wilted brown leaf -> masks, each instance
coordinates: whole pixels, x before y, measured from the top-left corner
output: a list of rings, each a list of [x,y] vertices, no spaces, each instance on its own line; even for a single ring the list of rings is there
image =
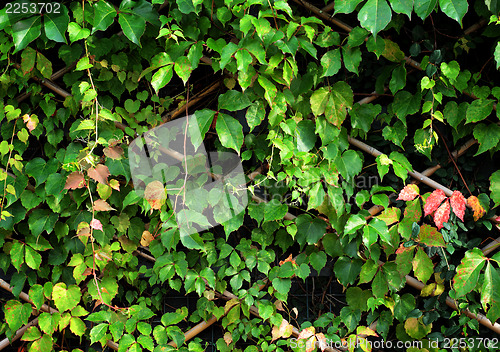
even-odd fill
[[[115,179],[110,179],[108,185],[109,183],[109,186],[118,191],[120,191],[120,185],[119,181]]]
[[[93,205],[93,209],[96,211],[105,211],[116,210],[110,206],[107,202],[101,199],[97,200],[96,200]]]
[[[161,207],[165,202],[166,198],[165,189],[164,185],[159,181],[152,181],[147,185],[145,189],[144,196],[153,209],[161,209]]]
[[[123,157],[124,153],[123,149],[119,146],[115,146],[111,147],[105,147],[103,151],[106,156],[112,159],[120,159]]]
[[[98,182],[102,184],[107,184],[107,178],[109,177],[110,173],[108,167],[105,165],[99,164],[94,168],[89,168],[87,171],[88,176]]]
[[[285,319],[283,319],[280,326],[274,326],[272,329],[272,338],[271,342],[282,337],[285,338],[289,337],[292,334],[293,330],[293,326],[289,324],[289,322]]]
[[[72,190],[84,187],[85,185],[85,181],[83,173],[76,171],[68,175],[64,189],[72,189]]]

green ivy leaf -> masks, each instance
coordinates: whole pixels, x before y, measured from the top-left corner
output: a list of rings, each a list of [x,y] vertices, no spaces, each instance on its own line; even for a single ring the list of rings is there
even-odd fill
[[[101,0],[94,4],[94,19],[93,23],[92,34],[98,30],[104,31],[113,23],[117,13],[116,9],[106,1]]]
[[[15,48],[13,54],[27,47],[27,45],[39,37],[41,33],[41,16],[32,16],[32,17],[16,22],[12,27],[12,35],[14,40]]]
[[[52,298],[57,308],[60,312],[64,312],[64,311],[73,309],[79,302],[81,297],[81,293],[80,288],[76,285],[70,285],[68,288],[65,283],[60,282],[55,285],[52,292]]]
[[[30,299],[34,304],[37,309],[40,310],[41,306],[43,305],[44,301],[43,287],[38,284],[34,284],[36,285],[31,286],[28,293]]]
[[[173,75],[173,65],[166,65],[168,66],[161,67],[153,76],[151,80],[151,84],[157,95],[159,91],[159,90],[165,86],[169,83]]]
[[[27,265],[31,268],[37,271],[40,267],[42,259],[40,254],[33,249],[29,246],[25,246],[25,261]]]
[[[453,279],[453,287],[456,292],[456,297],[458,298],[464,296],[475,288],[478,282],[480,272],[484,266],[486,259],[482,254],[481,249],[475,248],[466,252],[465,255],[460,264],[457,268],[456,274]]]
[[[339,258],[336,262],[334,266],[334,271],[336,276],[340,283],[344,286],[353,285],[361,271],[363,263],[360,259],[354,259],[344,256]]]
[[[391,6],[394,12],[407,15],[410,20],[411,20],[411,15],[413,11],[414,1],[412,0],[389,0]]]
[[[417,279],[421,281],[425,284],[429,279],[434,271],[434,266],[431,260],[422,248],[418,248],[414,258],[412,262],[414,272]]]
[[[500,203],[500,170],[493,173],[490,178],[490,186],[489,188],[491,192],[491,198],[495,204],[495,207],[499,205]]]
[[[462,27],[462,19],[467,12],[468,8],[468,0],[439,0],[439,5],[442,11],[449,17],[457,21]]]
[[[326,231],[326,224],[323,220],[316,218],[312,218],[308,215],[304,214],[297,217],[296,221],[297,229],[296,239],[298,243],[302,246],[307,242],[309,244],[313,244],[317,243],[322,238]]]
[[[109,324],[107,323],[102,323],[93,327],[90,332],[91,344],[95,342],[101,341],[105,336],[108,329]]]
[[[87,38],[90,34],[90,30],[86,28],[82,28],[79,24],[74,22],[70,22],[68,26],[68,32],[71,43],[72,42]]]
[[[224,147],[230,148],[236,151],[239,156],[243,141],[243,128],[241,124],[235,119],[229,115],[221,113],[217,115],[216,130],[220,139],[221,143]]]
[[[86,330],[86,326],[85,324],[80,318],[76,317],[71,317],[70,322],[70,329],[74,334],[78,336],[82,336],[85,332]]]
[[[327,257],[325,252],[319,251],[321,252],[314,252],[309,255],[309,261],[313,268],[319,273],[325,266],[327,261]]]
[[[500,274],[497,269],[492,266],[491,262],[488,261],[485,271],[484,279],[482,288],[481,293],[481,302],[484,310],[487,311],[487,318],[491,321],[496,321],[500,316],[500,290],[497,288],[500,287]],[[488,309],[487,305],[490,305],[489,309]]]
[[[487,118],[491,113],[493,109],[494,101],[490,99],[477,99],[472,102],[467,109],[466,116],[467,123],[481,121]]]
[[[480,145],[476,154],[474,155],[478,155],[497,146],[500,140],[500,126],[493,123],[488,125],[481,123],[474,127],[474,131],[473,132],[474,136],[478,141]]]
[[[342,54],[345,68],[349,71],[358,74],[358,68],[362,60],[361,51],[359,47],[349,48],[344,46],[343,48],[342,46]]]
[[[323,68],[323,72],[321,77],[327,77],[335,75],[340,70],[341,66],[341,58],[340,49],[335,49],[327,52],[322,56],[321,61],[321,65]]]
[[[192,67],[190,62],[188,58],[185,56],[180,56],[180,57],[176,59],[174,66],[174,70],[178,76],[182,79],[184,84],[187,82],[190,76],[192,71]]]
[[[15,332],[22,326],[27,323],[32,311],[31,305],[27,303],[23,304],[16,300],[10,300],[6,302],[3,308],[5,316],[5,320],[9,326],[10,329]]]
[[[39,52],[37,52],[37,62],[36,66],[38,70],[39,70],[43,77],[50,79],[51,76],[53,71],[52,68],[52,64],[44,55]]]
[[[288,206],[285,204],[280,203],[276,201],[271,201],[265,204],[264,217],[264,221],[268,222],[269,221],[283,220],[284,217],[288,210]]]
[[[130,14],[123,12],[121,12],[118,17],[118,21],[125,35],[128,39],[142,48],[140,41],[140,39],[143,34],[145,30],[145,26],[146,22],[142,17],[135,15]]]
[[[242,110],[246,108],[252,104],[247,94],[234,90],[230,90],[225,93],[219,96],[218,101],[218,106],[219,110],[224,109],[230,111],[235,111]]]
[[[37,326],[33,326],[29,328],[28,328],[24,334],[23,335],[21,340],[24,341],[33,341],[38,339],[41,337],[41,333]]]
[[[436,228],[432,226],[427,224],[423,224],[420,228],[420,230],[417,241],[426,245],[430,247],[434,246],[435,247],[446,247],[446,244],[441,233]]]
[[[358,13],[358,19],[363,27],[370,31],[375,36],[388,25],[391,20],[392,16],[392,12],[386,0],[368,0]]]
[[[295,130],[295,136],[297,140],[297,149],[301,152],[307,152],[311,150],[314,146],[316,142],[317,137],[315,133],[315,123],[310,120],[303,120],[298,123]]]
[[[428,17],[435,8],[438,0],[419,0],[414,2],[414,10],[418,17],[419,17],[423,20]]]
[[[33,343],[30,348],[30,351],[37,352],[48,352],[52,351],[53,343],[52,337],[50,335],[44,334],[41,338],[33,342]]]
[[[334,14],[341,13],[348,14],[353,13],[357,6],[362,0],[345,0],[343,1],[337,1],[335,4],[334,10],[335,10]]]
[[[25,258],[25,246],[22,242],[14,241],[10,251],[10,257],[13,265],[17,270],[19,272],[21,267],[24,262]]]

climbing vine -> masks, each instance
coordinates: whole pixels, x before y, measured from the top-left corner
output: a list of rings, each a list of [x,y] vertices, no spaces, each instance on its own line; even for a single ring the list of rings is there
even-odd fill
[[[468,338],[468,348],[498,349],[500,308],[499,230],[500,178],[499,76],[500,58],[499,6],[495,1],[435,0],[337,0],[331,3],[275,0],[151,0],[86,0],[51,3],[17,0],[0,9],[0,268],[3,306],[0,333],[10,342],[30,351],[99,349],[106,346],[117,351],[203,351],[209,344],[197,334],[214,323],[223,331],[214,341],[216,351],[372,351],[374,342],[423,341],[424,345],[405,345],[404,351],[444,351],[448,342]],[[312,281],[313,308],[297,304],[294,288]],[[168,299],[179,294],[197,298],[195,306],[172,307]],[[343,296],[332,304],[325,304],[332,286]],[[475,343],[478,336],[489,339],[480,347]],[[323,287],[318,297],[313,284]]]

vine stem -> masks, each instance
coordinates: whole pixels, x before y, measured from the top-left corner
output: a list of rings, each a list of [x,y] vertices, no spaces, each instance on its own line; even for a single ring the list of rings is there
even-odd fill
[[[450,151],[443,135],[437,127],[434,127],[434,128],[440,136],[444,144],[448,154],[455,167],[463,182],[470,195],[472,195],[472,193],[469,188],[457,164],[456,163],[455,159]]]

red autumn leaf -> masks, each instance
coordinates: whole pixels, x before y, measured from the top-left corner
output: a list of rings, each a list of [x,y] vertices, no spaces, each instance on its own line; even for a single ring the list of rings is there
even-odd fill
[[[434,216],[434,221],[439,231],[443,226],[443,223],[447,222],[449,220],[450,212],[450,204],[448,200],[447,200],[435,211]]]
[[[431,193],[431,194],[427,199],[424,206],[424,216],[426,216],[433,213],[439,207],[441,203],[446,197],[445,193],[442,190],[438,189]]]
[[[467,206],[471,207],[474,212],[473,217],[474,217],[474,221],[478,221],[480,218],[484,216],[486,212],[484,208],[481,205],[478,198],[474,196],[470,196],[467,201]]]
[[[144,196],[153,209],[161,209],[161,207],[165,202],[166,198],[165,189],[164,185],[159,181],[152,181],[147,185],[145,189]]]
[[[419,194],[419,189],[417,185],[413,184],[409,184],[404,187],[399,194],[397,200],[411,201],[416,198]]]
[[[23,120],[26,125],[26,126],[30,132],[34,130],[36,127],[38,123],[38,119],[36,116],[32,115],[25,114],[24,116],[23,114]]]
[[[88,176],[98,182],[102,184],[107,184],[107,178],[109,177],[110,173],[108,167],[105,165],[99,164],[94,168],[89,168],[87,171]]]
[[[103,151],[106,156],[112,159],[120,159],[122,158],[124,153],[123,149],[119,146],[113,146],[107,147],[103,149]]]
[[[72,189],[72,190],[84,187],[85,185],[85,181],[83,173],[75,171],[68,175],[64,189]]]
[[[451,207],[456,216],[463,222],[464,220],[464,214],[466,206],[466,200],[462,193],[458,191],[454,191],[451,197],[450,198]]]
[[[107,202],[101,199],[97,200],[96,200],[93,205],[93,209],[96,211],[105,211],[116,210],[110,206]]]
[[[103,231],[103,227],[101,222],[97,219],[93,219],[90,223],[90,225],[93,229]]]

